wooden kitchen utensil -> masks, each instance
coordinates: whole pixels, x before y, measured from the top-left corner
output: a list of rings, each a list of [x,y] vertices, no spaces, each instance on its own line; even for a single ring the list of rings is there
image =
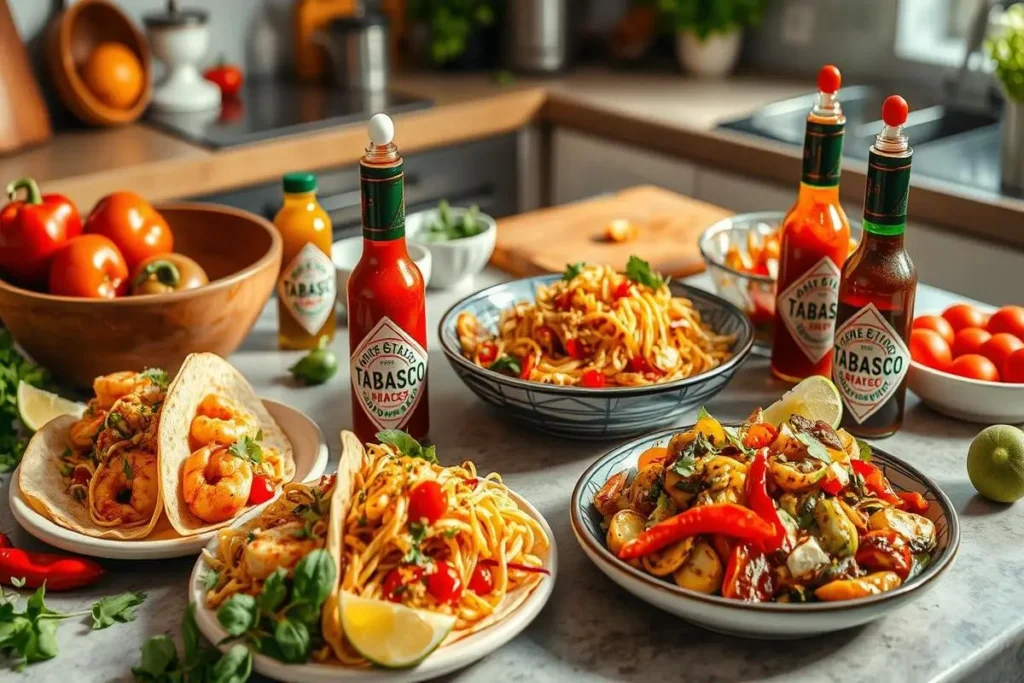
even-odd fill
[[[0,154],[10,153],[20,148],[41,143],[49,139],[52,134],[51,121],[38,84],[34,76],[24,43],[19,35],[6,0],[0,0]]]
[[[577,203],[535,211],[499,220],[497,243],[491,260],[492,264],[514,275],[523,276],[564,271],[567,263],[583,262],[610,265],[620,272],[624,270],[630,255],[634,254],[650,262],[653,268],[663,274],[682,277],[702,272],[705,267],[698,246],[698,238],[706,228],[733,212],[656,187],[642,186]],[[638,239],[622,243],[608,242],[604,236],[605,228],[612,220],[626,219],[638,228]]]

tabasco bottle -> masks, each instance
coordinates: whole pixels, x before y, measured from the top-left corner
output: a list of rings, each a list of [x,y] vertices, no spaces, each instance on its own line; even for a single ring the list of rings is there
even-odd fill
[[[907,375],[910,357],[906,341],[911,331],[917,276],[915,268],[903,244],[909,194],[912,150],[902,129],[908,114],[907,104],[900,96],[890,96],[883,104],[884,125],[870,150],[864,209],[862,240],[842,270],[834,351],[833,379],[841,394],[845,407],[842,426],[855,435],[869,437],[887,436],[898,430],[903,422]]]
[[[283,349],[311,349],[316,347],[321,336],[333,339],[335,329],[336,271],[330,256],[332,240],[332,224],[329,216],[316,200],[317,182],[315,174],[302,172],[286,174],[283,179],[284,204],[273,220],[283,239],[283,259],[277,287],[279,327],[279,347]]]
[[[840,270],[849,252],[850,225],[839,200],[839,186],[845,119],[836,96],[842,79],[837,67],[826,65],[818,74],[819,93],[815,106],[807,117],[801,180],[798,199],[782,221],[779,268],[776,288],[776,306],[771,363],[772,374],[786,381],[795,382],[812,375],[829,376],[838,293]]]
[[[427,327],[423,277],[407,252],[405,233],[405,208],[403,160],[393,142],[394,124],[384,113],[371,118],[369,126],[370,143],[360,161],[360,183],[362,206],[363,252],[347,283],[351,388],[354,431],[364,442],[374,440],[376,432],[387,429],[402,429],[418,440],[427,434],[429,427],[429,410],[427,396]]]

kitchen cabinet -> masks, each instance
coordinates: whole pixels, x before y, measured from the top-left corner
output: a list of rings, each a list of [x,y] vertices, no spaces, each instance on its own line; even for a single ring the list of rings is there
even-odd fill
[[[406,214],[434,207],[442,198],[454,205],[478,205],[481,211],[497,218],[517,213],[517,175],[518,153],[516,135],[511,134],[405,155]],[[358,165],[348,165],[339,167],[315,170],[319,187],[318,200],[332,218],[335,239],[359,234],[361,222],[361,200]],[[197,200],[233,206],[272,219],[282,204],[281,181],[275,180],[261,185],[193,198]]]

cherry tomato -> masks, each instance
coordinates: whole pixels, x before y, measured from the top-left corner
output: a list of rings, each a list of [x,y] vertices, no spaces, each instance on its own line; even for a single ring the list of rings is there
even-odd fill
[[[942,317],[946,319],[950,324],[955,332],[971,327],[982,327],[984,324],[984,314],[969,304],[961,303],[949,307],[942,313]]]
[[[269,478],[263,475],[255,475],[253,478],[248,499],[246,504],[253,505],[257,505],[265,502],[273,498],[274,494],[274,488],[272,483]]]
[[[963,377],[978,380],[996,382],[1000,381],[1000,376],[998,370],[991,360],[979,354],[968,354],[956,358],[945,370],[946,372]]]
[[[434,571],[427,575],[427,591],[438,601],[444,603],[454,603],[458,601],[463,589],[462,583],[454,567],[445,561],[436,561]]]
[[[89,298],[101,298],[112,299],[127,293],[129,270],[124,258],[114,242],[101,235],[81,235],[63,244],[54,254],[49,277],[49,293],[56,295]]]
[[[561,311],[569,311],[572,307],[572,293],[568,291],[560,295],[555,300],[555,307]]]
[[[425,519],[428,524],[434,524],[444,515],[448,507],[446,497],[440,485],[435,480],[427,480],[415,486],[409,491],[408,514],[410,520],[417,521]]]
[[[912,566],[912,555],[910,549],[904,540],[896,532],[889,530],[876,530],[867,533],[860,537],[855,559],[858,565],[870,571],[892,571],[899,575],[901,579],[906,579]]]
[[[942,370],[952,362],[952,354],[949,346],[941,334],[931,329],[918,328],[912,330],[910,338],[910,350],[912,359],[921,364],[935,369]]]
[[[631,283],[628,279],[623,279],[617,286],[614,291],[613,295],[616,299],[623,298],[629,295]]]
[[[963,355],[972,354],[979,354],[982,345],[991,338],[991,334],[987,331],[981,328],[975,327],[969,327],[956,332],[953,344],[951,346],[952,356],[956,358]]]
[[[491,569],[479,563],[477,563],[468,585],[468,588],[480,596],[484,596],[489,594],[493,591],[494,585],[493,573]]]
[[[736,546],[733,550],[726,569],[722,589],[722,595],[727,598],[737,599],[747,602],[761,602],[771,599],[774,592],[773,571],[767,556],[760,550],[755,548],[749,543],[743,543]]]
[[[1002,368],[1002,381],[1009,383],[1019,383],[1024,384],[1024,348],[1016,351],[1007,358]]]
[[[644,357],[640,356],[634,356],[628,360],[628,365],[632,372],[645,373],[652,372],[653,368],[648,363]]]
[[[210,68],[203,72],[203,77],[217,85],[223,95],[229,99],[235,97],[238,93],[243,85],[244,77],[240,67],[225,63],[222,61],[216,66]]]
[[[497,346],[492,342],[487,341],[482,343],[478,357],[481,363],[489,365],[491,363],[497,358]]]
[[[996,368],[1002,368],[1008,357],[1020,349],[1024,348],[1024,341],[1022,341],[1012,334],[1003,332],[995,334],[986,342],[980,348],[979,353],[992,361]]]
[[[393,602],[400,602],[405,589],[409,584],[414,583],[422,579],[423,571],[421,567],[414,565],[402,565],[391,570],[386,576],[382,585],[382,590],[386,599]]]
[[[929,329],[938,332],[949,345],[953,343],[955,334],[953,329],[949,322],[941,316],[937,315],[924,315],[915,319],[912,324],[912,329]]]
[[[583,373],[580,380],[581,386],[589,388],[601,388],[606,386],[606,377],[600,370],[594,369],[590,369]]]
[[[172,253],[174,244],[173,236],[166,220],[144,199],[135,193],[124,191],[108,195],[100,200],[90,213],[84,224],[84,232],[100,234],[112,240],[121,252],[130,269],[134,270],[140,262],[154,255]]]
[[[1007,333],[1011,334],[1019,339],[1024,340],[1024,307],[1011,305],[1002,307],[992,315],[987,325],[987,329],[991,334]]]

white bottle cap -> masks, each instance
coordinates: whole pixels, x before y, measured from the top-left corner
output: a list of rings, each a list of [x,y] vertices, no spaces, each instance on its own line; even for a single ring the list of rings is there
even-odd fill
[[[368,130],[370,139],[373,145],[378,146],[384,146],[392,142],[394,135],[394,124],[391,118],[387,115],[383,113],[377,113],[369,120]]]

